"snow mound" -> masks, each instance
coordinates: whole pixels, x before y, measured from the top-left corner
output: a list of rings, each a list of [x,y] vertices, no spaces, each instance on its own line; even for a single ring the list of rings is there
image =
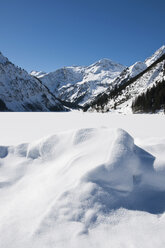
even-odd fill
[[[165,174],[156,170],[154,166],[155,157],[143,149],[134,144],[134,139],[127,132],[121,129],[114,130],[107,128],[86,128],[60,133],[29,144],[24,144],[14,147],[0,147],[0,162],[1,166],[0,189],[0,236],[2,237],[0,241],[0,246],[5,248],[14,247],[54,247],[77,247],[80,240],[82,241],[80,247],[88,246],[92,247],[102,247],[101,241],[96,246],[95,241],[101,239],[103,241],[107,232],[107,237],[111,236],[116,225],[120,226],[123,220],[128,227],[129,225],[129,218],[133,218],[131,214],[136,211],[136,215],[140,216],[139,218],[146,216],[152,216],[156,224],[155,216],[163,214],[165,210],[165,185],[164,187]],[[134,221],[133,227],[135,233],[140,234],[139,224]],[[113,247],[121,247],[112,242],[111,238],[107,238],[107,246],[113,243]],[[119,231],[119,235],[122,241],[123,231]],[[135,248],[136,238],[131,243]],[[100,232],[100,238],[97,239],[97,232]]]
[[[8,154],[8,147],[2,146],[0,146],[0,158],[3,158],[7,156]]]
[[[47,159],[45,158],[50,158],[56,154],[56,147],[58,143],[58,137],[55,135],[48,138],[38,142],[33,143],[28,146],[27,154],[27,158],[33,159],[42,158]]]
[[[139,184],[142,176],[145,172],[147,173],[153,170],[153,163],[154,159],[151,155],[139,148],[134,145],[134,141],[132,137],[127,133],[123,130],[118,130],[118,134],[111,151],[109,161],[105,164],[98,167],[89,173],[87,177],[89,181],[98,182],[102,185],[104,184],[114,189],[124,191],[132,191],[138,180]]]

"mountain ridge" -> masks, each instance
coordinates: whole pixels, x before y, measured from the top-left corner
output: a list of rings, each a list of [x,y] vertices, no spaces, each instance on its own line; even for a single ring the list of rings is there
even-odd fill
[[[106,111],[123,113],[132,112],[131,106],[135,98],[143,92],[154,85],[156,82],[164,79],[165,47],[163,44],[153,55],[149,57],[143,62],[139,61],[128,67],[126,67],[109,59],[104,58],[88,66],[70,66],[61,68],[49,73],[33,71],[29,74],[24,70],[13,64],[0,52],[0,111],[66,111],[74,109],[81,109],[85,111],[90,110],[88,111],[108,112]]]
[[[82,106],[91,98],[99,92],[103,92],[117,75],[126,68],[122,65],[107,59],[102,59],[88,66],[76,66],[64,67],[53,72],[47,73],[46,74],[39,72],[32,72],[31,75],[37,77],[41,80],[43,84],[47,86],[54,95],[64,101],[68,101],[74,104],[78,104]]]
[[[33,111],[66,111],[67,109],[51,94],[49,92],[43,84],[37,79],[28,74],[25,70],[20,68],[21,67],[16,66],[0,53],[0,111],[12,111],[16,112]]]
[[[132,69],[138,64],[136,63],[132,66],[126,68],[114,81],[114,89],[109,88],[104,92],[96,97],[90,105],[86,105],[84,109],[86,110],[90,109],[90,111],[94,110],[101,112],[105,112],[109,111],[123,113],[128,111],[124,111],[124,108],[128,106],[125,105],[129,105],[128,112],[132,113],[131,105],[135,98],[140,94],[145,91],[150,87],[152,87],[157,80],[159,81],[163,80],[164,76],[165,51],[165,46],[163,46],[155,52],[150,58],[146,59],[145,62],[140,62],[142,65],[147,63],[146,61],[153,61],[148,67],[142,66],[138,73],[132,73]],[[129,101],[131,97],[133,100]],[[125,106],[122,106],[124,102]],[[158,55],[158,50],[160,52]],[[132,90],[132,95],[130,94]]]

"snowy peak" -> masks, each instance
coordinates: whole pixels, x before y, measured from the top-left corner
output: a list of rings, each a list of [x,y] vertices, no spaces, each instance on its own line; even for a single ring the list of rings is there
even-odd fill
[[[44,76],[45,74],[46,76],[46,72],[40,71],[31,71],[30,74],[35,77],[39,78]]]
[[[121,97],[125,94],[126,98],[131,99],[145,90],[161,79],[164,75],[164,64],[165,46],[162,46],[149,58],[142,62],[137,62],[129,67],[126,67],[109,59],[104,58],[88,66],[72,66],[64,67],[49,73],[38,71],[32,71],[30,75],[24,70],[17,67],[0,53],[0,76],[1,100],[5,103],[7,107],[3,104],[3,109],[22,111],[26,109],[33,108],[34,104],[36,110],[47,111],[55,108],[51,106],[56,102],[61,105],[59,109],[63,109],[63,105],[67,106],[67,108],[80,109],[87,109],[89,105],[93,107],[93,103],[99,101],[99,98],[103,96],[103,103],[101,99],[101,106],[107,98],[107,95],[110,96],[120,93],[120,99],[118,99],[120,103],[126,101]],[[113,100],[108,109],[111,109],[112,105],[116,107],[116,102]],[[125,92],[121,90],[130,85],[125,91]],[[47,105],[48,107],[43,107],[43,103]]]
[[[91,68],[91,72],[96,73],[101,73],[103,71],[108,71],[112,73],[112,74],[115,73],[123,71],[125,68],[126,67],[118,63],[114,62],[111,60],[105,58],[103,59],[102,59],[95,63],[87,67],[90,71]]]
[[[109,111],[121,113],[132,113],[132,104],[137,97],[143,93],[146,93],[148,89],[152,88],[157,82],[162,82],[164,78],[165,74],[165,46],[163,46],[155,52],[151,57],[145,60],[145,62],[137,62],[131,66],[122,71],[118,77],[113,80],[112,84],[108,87],[106,91],[99,95],[94,98],[89,105],[86,105],[84,109],[88,109],[91,111],[105,112]],[[154,102],[155,106],[160,106],[155,103]]]
[[[148,58],[143,62],[137,62],[131,66],[130,66],[128,70],[129,76],[131,78],[135,77],[136,76],[145,70],[155,62],[163,55],[165,54],[165,47],[164,45],[156,51],[152,56]]]
[[[104,91],[111,83],[125,68],[125,66],[114,62],[108,59],[102,59],[97,62],[89,66],[77,66],[65,67],[52,72],[46,74],[39,72],[32,72],[31,75],[36,77],[40,79],[45,86],[57,97],[61,99],[66,102],[70,102],[77,105],[83,105],[89,101],[95,96],[100,93]]]
[[[136,62],[135,64],[129,67],[130,77],[134,77],[146,69],[147,67],[146,63],[142,62]]]
[[[126,67],[109,59],[105,58],[104,58],[100,60],[88,67],[90,67],[99,66],[103,68],[112,69],[120,68],[124,69]]]
[[[145,60],[146,65],[149,66],[157,60],[163,55],[165,54],[165,45],[164,45],[158,49],[153,55]]]

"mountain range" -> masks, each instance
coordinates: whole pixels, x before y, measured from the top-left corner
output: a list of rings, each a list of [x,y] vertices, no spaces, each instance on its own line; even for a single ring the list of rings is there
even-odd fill
[[[76,66],[64,67],[53,72],[48,73],[33,71],[30,74],[12,63],[0,53],[0,111],[44,111],[69,111],[73,109],[81,109],[84,111],[112,112],[125,113],[137,112],[132,107],[133,104],[138,96],[150,89],[165,79],[165,46],[163,46],[143,62],[137,62],[129,67],[125,67],[125,66],[107,59],[102,59],[95,63],[89,66]],[[158,110],[164,109],[164,104],[160,105]],[[142,111],[138,107],[138,112]]]

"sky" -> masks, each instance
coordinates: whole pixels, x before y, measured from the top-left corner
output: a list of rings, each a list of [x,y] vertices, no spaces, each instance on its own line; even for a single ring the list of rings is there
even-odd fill
[[[128,66],[138,61],[144,60],[165,43],[165,34],[164,30],[165,16],[165,0],[68,0],[0,0],[0,51],[14,63],[30,72],[32,70],[50,72],[64,66],[81,65],[89,65],[103,58],[108,58],[114,61],[122,64]]]

